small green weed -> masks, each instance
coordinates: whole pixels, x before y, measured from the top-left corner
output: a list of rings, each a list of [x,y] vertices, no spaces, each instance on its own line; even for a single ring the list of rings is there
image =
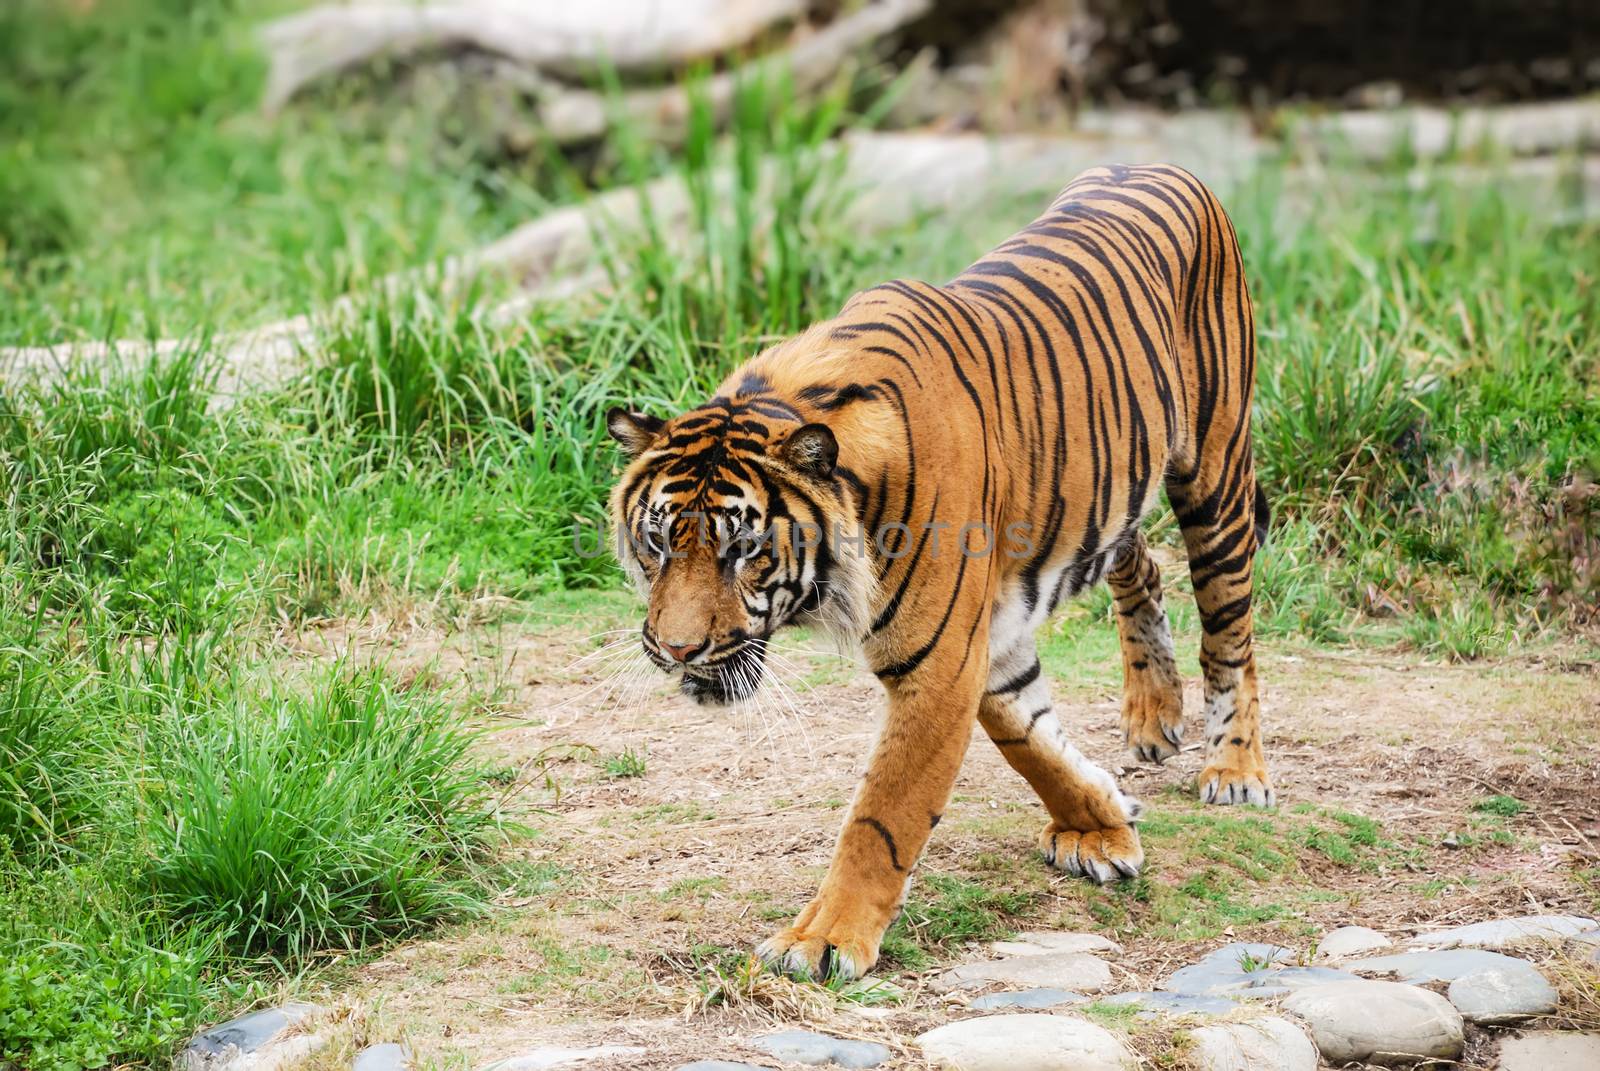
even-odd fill
[[[1495,794],[1480,799],[1471,806],[1474,811],[1503,818],[1517,817],[1528,809],[1527,804],[1511,795]]]
[[[636,750],[630,747],[618,753],[606,757],[603,761],[603,769],[606,776],[612,779],[620,779],[641,777],[645,775],[647,768],[647,754],[642,750]]]

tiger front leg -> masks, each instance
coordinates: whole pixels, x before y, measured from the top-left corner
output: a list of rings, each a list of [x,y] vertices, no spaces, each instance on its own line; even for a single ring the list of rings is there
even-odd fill
[[[1086,877],[1098,884],[1137,875],[1145,859],[1135,825],[1142,805],[1121,793],[1111,775],[1091,762],[1067,741],[1052,708],[1049,681],[1043,674],[1031,635],[994,658],[988,689],[980,705],[979,718],[987,734],[1011,766],[1032,785],[1051,816],[1038,844],[1047,864],[1066,873]]]
[[[882,935],[897,915],[909,889],[912,869],[945,807],[969,741],[980,689],[976,680],[942,688],[907,680],[888,681],[889,707],[886,723],[840,834],[830,868],[818,892],[793,923],[762,943],[757,951],[764,963],[800,977],[821,980],[831,977],[853,979],[865,975],[877,963]]]

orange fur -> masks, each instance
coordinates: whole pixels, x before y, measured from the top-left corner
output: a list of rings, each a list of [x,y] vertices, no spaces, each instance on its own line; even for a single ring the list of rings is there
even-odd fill
[[[719,700],[749,693],[767,634],[794,621],[821,621],[859,643],[888,695],[888,715],[818,894],[792,924],[762,945],[763,956],[799,972],[857,975],[870,969],[960,767],[975,718],[1040,797],[1050,817],[1040,843],[1049,864],[1100,881],[1136,874],[1144,859],[1135,824],[1141,808],[1065,740],[1033,647],[1033,631],[1061,599],[1108,578],[1116,600],[1125,671],[1124,734],[1137,757],[1160,762],[1178,750],[1182,697],[1156,571],[1138,529],[1163,485],[1182,526],[1202,620],[1208,726],[1201,793],[1209,802],[1273,802],[1262,751],[1250,619],[1251,568],[1266,510],[1253,474],[1249,422],[1254,373],[1253,317],[1232,226],[1215,198],[1190,174],[1172,167],[1096,168],[1071,184],[1036,221],[945,286],[894,281],[853,296],[838,316],[768,350],[731,374],[708,404],[663,424],[617,410],[611,430],[635,456],[611,498],[621,556],[649,600],[643,642],[663,668],[681,668],[690,694]],[[746,557],[688,533],[683,511],[708,513],[729,529],[757,525],[787,534],[815,520],[838,526],[810,549],[782,544]]]

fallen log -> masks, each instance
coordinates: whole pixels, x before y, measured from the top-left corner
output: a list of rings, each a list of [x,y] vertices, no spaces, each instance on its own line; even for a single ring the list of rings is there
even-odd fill
[[[1054,137],[856,133],[823,150],[844,153],[846,223],[872,233],[902,225],[923,214],[962,210],[991,197],[1054,191],[1083,169],[1111,160],[1127,163],[1169,161],[1184,164],[1223,194],[1247,176],[1272,144],[1255,137],[1243,122],[1193,123],[1179,132],[1136,125],[1094,136]],[[449,258],[432,268],[387,276],[373,291],[382,294],[420,286],[445,297],[460,292],[476,279],[507,279],[518,293],[489,313],[494,322],[512,321],[531,304],[572,298],[604,288],[608,281],[600,256],[607,235],[635,231],[645,203],[666,240],[686,244],[691,240],[692,205],[683,180],[671,175],[636,189],[614,190],[527,223],[478,250]],[[219,340],[221,376],[217,391],[224,397],[283,383],[303,369],[324,331],[371,296],[343,298],[321,311],[234,333]],[[1548,157],[1521,158],[1500,167],[1457,165],[1450,172],[1457,184],[1495,185],[1550,205],[1575,177],[1580,188],[1572,199],[1600,207],[1600,156],[1574,162]],[[189,339],[78,342],[0,349],[0,375],[16,380],[47,381],[72,364],[132,362],[180,350]],[[1376,182],[1413,182],[1413,175],[1332,181],[1310,166],[1286,174],[1280,211],[1288,224],[1318,218],[1330,196],[1360,196]]]
[[[398,58],[446,48],[473,48],[542,71],[590,78],[606,64],[619,71],[672,68],[738,48],[772,27],[805,14],[810,0],[585,0],[581,3],[531,3],[526,0],[451,0],[447,2],[369,3],[321,6],[267,23],[260,34],[270,62],[263,107],[274,112],[312,82],[381,57]]]
[[[726,120],[741,84],[784,77],[797,94],[814,90],[836,74],[851,56],[902,28],[927,12],[933,0],[878,0],[802,38],[788,48],[709,78],[699,91],[719,125]],[[537,105],[539,127],[557,145],[596,140],[620,120],[645,140],[676,145],[683,139],[694,100],[689,88],[682,85],[625,91],[614,101],[600,93],[545,83]]]

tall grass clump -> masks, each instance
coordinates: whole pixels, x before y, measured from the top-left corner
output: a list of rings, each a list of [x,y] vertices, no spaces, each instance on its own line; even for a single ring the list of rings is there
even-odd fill
[[[239,477],[226,423],[211,412],[215,371],[204,342],[119,369],[75,369],[48,384],[0,384],[0,560],[27,577],[47,606],[61,608],[96,602],[142,628],[161,629],[183,621],[195,624],[212,618],[228,595],[223,566],[243,503],[228,485]]]
[[[164,789],[150,801],[150,872],[158,903],[173,915],[227,935],[235,951],[301,957],[322,949],[355,947],[438,920],[472,914],[484,906],[471,866],[490,842],[498,822],[487,780],[469,756],[472,734],[457,728],[446,704],[424,694],[399,690],[376,671],[348,672],[337,668],[316,682],[308,694],[271,688],[260,702],[173,724],[156,765]]]
[[[860,242],[843,231],[842,157],[826,144],[851,121],[849,82],[840,81],[810,105],[795,105],[793,87],[782,75],[748,77],[736,92],[726,135],[720,135],[713,105],[703,93],[693,91],[680,172],[688,194],[687,238],[680,238],[661,218],[656,206],[641,192],[638,223],[604,229],[606,262],[616,288],[629,297],[659,376],[667,384],[687,382],[702,390],[754,351],[833,313],[848,292],[849,270],[860,254]],[[628,168],[641,185],[651,166],[647,151],[624,127],[617,139]]]
[[[86,682],[82,670],[51,656],[52,644],[39,617],[8,616],[0,608],[0,627],[8,637],[0,643],[0,860],[9,859],[35,866],[60,859],[79,841],[101,811],[100,800],[105,793],[95,761],[105,753],[104,727],[93,708],[85,709],[78,702]]]
[[[1400,613],[1407,642],[1453,658],[1474,657],[1500,648],[1527,630],[1592,620],[1600,603],[1600,571],[1592,566],[1600,539],[1600,497],[1592,489],[1600,467],[1600,395],[1591,388],[1600,369],[1600,284],[1582,267],[1599,233],[1593,222],[1570,222],[1493,185],[1462,189],[1447,176],[1365,177],[1359,196],[1346,203],[1330,193],[1314,226],[1286,226],[1274,218],[1272,190],[1234,198],[1260,326],[1255,454],[1278,521],[1292,532],[1316,532],[1329,590],[1349,607]]]

